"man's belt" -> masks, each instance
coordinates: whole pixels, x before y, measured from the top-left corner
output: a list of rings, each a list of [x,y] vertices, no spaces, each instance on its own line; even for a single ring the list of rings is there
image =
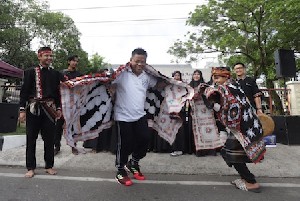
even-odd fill
[[[33,99],[29,99],[29,105],[28,105],[30,113],[37,116],[40,116],[41,112],[41,108],[49,118],[51,121],[55,122],[55,120],[57,116],[56,111],[56,107],[54,99],[50,98],[41,99],[37,99],[31,98]]]

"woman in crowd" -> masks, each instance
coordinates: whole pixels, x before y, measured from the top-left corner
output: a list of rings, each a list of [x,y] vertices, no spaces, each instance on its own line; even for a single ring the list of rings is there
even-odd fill
[[[183,121],[183,125],[180,127],[176,136],[176,138],[172,146],[172,151],[170,155],[173,156],[178,156],[182,155],[185,151],[185,143],[186,139],[185,134],[186,134],[184,128],[184,124],[186,123],[185,112],[187,108],[188,110],[188,101],[186,101],[186,103],[184,107],[182,109],[180,113],[180,117],[181,117]],[[172,76],[175,80],[183,82],[182,81],[182,75],[180,71],[175,71],[172,75]]]
[[[197,157],[205,156],[210,155],[216,156],[216,149],[218,149],[224,145],[224,140],[221,139],[219,133],[214,116],[213,110],[206,108],[205,104],[205,100],[200,93],[202,86],[208,85],[206,82],[205,84],[202,74],[201,70],[195,70],[193,74],[192,80],[190,86],[194,88],[195,94],[193,98],[190,102],[191,110],[190,109],[191,119],[190,128],[191,134],[189,135],[192,139],[188,141],[192,142],[193,151],[194,151]]]
[[[189,106],[188,113],[188,127],[187,132],[188,132],[186,140],[187,145],[187,149],[189,154],[196,153],[195,146],[194,135],[192,127],[192,119],[190,115],[190,108]],[[193,98],[194,100],[198,100],[200,97],[199,93],[197,93],[197,87],[202,83],[204,83],[204,81],[201,70],[200,72],[198,69],[193,72],[192,79],[189,85],[193,88],[195,89],[195,94]]]

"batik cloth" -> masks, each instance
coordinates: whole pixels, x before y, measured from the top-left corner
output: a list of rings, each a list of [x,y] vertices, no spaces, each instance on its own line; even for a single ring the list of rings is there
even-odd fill
[[[54,100],[50,99],[30,99],[29,102],[28,106],[30,113],[36,116],[40,116],[41,112],[41,110],[43,110],[48,118],[54,123],[55,123],[57,116],[56,110],[56,106],[54,102]]]
[[[64,134],[68,145],[75,147],[76,142],[96,138],[102,130],[111,127],[112,123],[112,106],[111,96],[105,84],[109,82],[109,78],[97,75],[95,76],[84,76],[71,80],[69,80],[61,84],[60,88],[61,92],[62,110],[65,121]]]
[[[214,99],[214,97],[218,97],[221,108],[217,113],[218,118],[224,126],[226,126],[234,136],[239,142],[243,148],[246,154],[251,161],[255,163],[259,162],[262,159],[265,152],[266,151],[264,141],[262,140],[263,134],[262,126],[254,110],[249,103],[243,91],[238,84],[234,83],[227,83],[222,85],[214,86],[207,87],[204,92],[205,96],[209,99]]]
[[[220,137],[220,134],[216,124],[216,121],[214,116],[214,112],[212,109],[208,109],[204,103],[203,99],[201,97],[200,99],[194,100],[190,100],[192,123],[192,128],[194,137],[195,147],[196,151],[206,149],[213,149],[218,148],[223,146],[225,142],[224,140],[225,139]]]
[[[131,67],[127,64],[123,66],[120,66],[112,76],[112,78],[107,78],[100,74],[94,75],[87,75],[71,80],[69,80],[61,84],[61,89],[62,109],[66,124],[64,130],[64,136],[67,140],[67,144],[74,147],[76,142],[96,138],[102,130],[111,127],[113,118],[113,105],[112,96],[109,90],[110,83],[124,71]],[[145,110],[149,119],[149,126],[154,128],[157,131],[159,135],[171,144],[174,142],[177,133],[182,124],[182,119],[173,119],[170,117],[170,113],[179,113],[186,100],[193,98],[194,90],[185,83],[176,81],[165,76],[156,71],[153,67],[147,65],[144,69],[145,72],[155,77],[160,81],[165,81],[170,83],[170,88],[159,90],[152,89],[148,90],[145,105]]]

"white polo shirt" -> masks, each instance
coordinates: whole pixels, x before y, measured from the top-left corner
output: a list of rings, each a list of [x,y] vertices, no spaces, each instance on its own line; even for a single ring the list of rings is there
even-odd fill
[[[143,71],[139,76],[133,73],[131,69],[129,69],[122,72],[113,82],[113,84],[116,84],[116,99],[114,109],[114,117],[116,121],[135,122],[146,114],[144,107],[146,99],[146,95],[147,89],[155,86],[157,82],[156,78],[148,74]]]

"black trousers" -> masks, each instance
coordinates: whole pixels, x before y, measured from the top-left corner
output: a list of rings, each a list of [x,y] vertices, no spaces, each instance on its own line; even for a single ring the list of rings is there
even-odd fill
[[[128,162],[128,158],[131,153],[133,158],[139,160],[146,156],[147,151],[150,140],[150,134],[148,126],[148,124],[146,116],[145,116],[134,122],[132,122],[116,121],[117,131],[117,143],[116,160],[115,164],[118,169],[123,169],[127,162]]]
[[[99,133],[99,137],[97,137],[97,138],[84,141],[83,146],[85,148],[91,148],[97,151],[97,152],[106,151],[110,151],[111,146],[112,128],[108,128]],[[114,145],[116,145],[115,143]]]
[[[224,146],[221,150],[221,154],[223,158],[229,167],[235,166],[234,167],[241,177],[241,178],[245,180],[249,183],[256,183],[255,176],[251,173],[246,164],[246,163],[250,163],[251,161],[246,154],[242,146],[232,133],[230,133],[226,141]]]
[[[57,120],[56,125],[55,139],[54,144],[55,147],[60,148],[61,146],[61,140],[63,132],[63,128],[64,122],[65,122],[63,118],[61,118]]]
[[[41,110],[41,114],[38,116],[31,114],[27,109],[26,114],[26,166],[28,170],[34,170],[36,167],[36,141],[38,137],[39,131],[41,134],[42,138],[44,142],[44,153],[45,167],[46,169],[51,168],[53,167],[54,163],[54,141],[55,129],[55,125],[48,117],[42,109]]]
[[[247,163],[234,163],[232,164],[241,177],[241,178],[245,180],[249,183],[253,184],[257,182],[256,181],[255,176],[251,173],[246,164]]]

